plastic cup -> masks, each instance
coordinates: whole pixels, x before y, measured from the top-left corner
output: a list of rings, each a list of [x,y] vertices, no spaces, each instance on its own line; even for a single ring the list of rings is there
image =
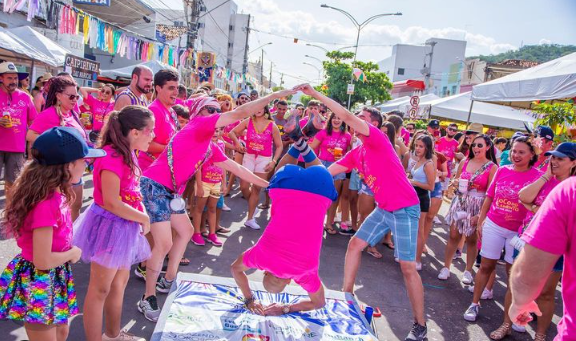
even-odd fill
[[[465,179],[459,179],[458,186],[458,191],[463,194],[464,194],[468,192],[468,188],[469,180]]]
[[[365,308],[365,317],[369,325],[370,323],[371,325],[373,314],[373,308],[369,306]]]
[[[335,147],[333,150],[333,155],[336,157],[341,157],[343,152],[343,149],[338,147]]]

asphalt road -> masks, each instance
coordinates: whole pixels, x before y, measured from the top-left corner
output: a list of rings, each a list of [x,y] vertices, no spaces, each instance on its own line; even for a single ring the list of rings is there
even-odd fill
[[[423,270],[421,274],[425,289],[425,314],[428,321],[428,340],[488,340],[489,333],[500,325],[503,313],[502,303],[505,292],[504,266],[498,266],[498,276],[494,291],[495,300],[482,302],[481,316],[475,324],[464,321],[462,315],[470,303],[472,296],[460,281],[464,265],[462,260],[455,261],[451,278],[447,281],[439,281],[436,277],[441,267],[448,227],[442,224],[434,227],[428,246],[429,252],[423,259]],[[377,247],[384,256],[381,260],[364,253],[362,259],[362,264],[358,275],[355,294],[360,303],[380,308],[383,316],[375,320],[379,340],[403,340],[412,325],[411,312],[399,266],[394,262],[393,251],[381,245]],[[222,225],[232,229],[222,248],[207,245],[202,247],[189,244],[186,255],[191,261],[190,265],[179,268],[184,272],[231,277],[229,266],[239,254],[257,241],[262,232],[243,227],[247,204],[236,191],[232,198],[225,199],[232,211],[222,213]],[[348,237],[336,235],[325,237],[321,257],[320,274],[324,284],[328,289],[339,290],[342,284],[344,260]],[[125,296],[122,325],[132,333],[149,339],[154,329],[154,324],[146,320],[136,309],[136,303],[144,291],[144,282],[132,274]],[[89,278],[89,265],[76,263],[73,267],[80,308],[83,306]],[[0,340],[7,341],[27,340],[23,326],[10,321],[0,321]],[[4,268],[14,255],[19,251],[14,240],[0,240],[0,269]],[[69,340],[84,340],[82,313],[72,319]],[[556,333],[556,326],[562,313],[562,300],[559,289],[556,296],[556,314],[548,334],[549,341]],[[527,334],[514,333],[506,340],[533,340],[534,330],[529,326]],[[261,226],[266,226],[268,211],[263,211],[257,219]],[[84,195],[86,208],[90,203],[91,189],[87,189]],[[295,216],[293,224],[294,233],[298,233],[299,220],[304,218]],[[251,280],[261,280],[262,272],[254,272],[249,275]],[[0,209],[4,207],[4,189],[0,184]],[[86,175],[87,188],[92,188],[90,177]],[[159,303],[163,304],[166,295],[159,294]],[[441,210],[441,221],[447,207],[446,203]]]

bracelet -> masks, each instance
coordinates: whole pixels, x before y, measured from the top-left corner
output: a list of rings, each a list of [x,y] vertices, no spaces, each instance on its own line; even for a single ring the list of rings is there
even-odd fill
[[[548,179],[545,175],[543,175],[539,178],[546,180],[544,181],[547,182],[549,181],[549,177]]]
[[[252,295],[252,297],[244,299],[244,306],[248,307],[248,305],[249,305],[255,301],[255,299]]]

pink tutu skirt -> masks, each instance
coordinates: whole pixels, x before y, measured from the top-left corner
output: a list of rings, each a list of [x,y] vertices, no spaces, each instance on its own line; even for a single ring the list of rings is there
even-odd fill
[[[151,254],[149,243],[141,233],[141,224],[121,218],[99,206],[93,203],[78,219],[74,224],[74,231],[73,244],[82,250],[82,261],[86,263],[94,262],[104,267],[112,269],[128,269],[134,264],[147,260]]]

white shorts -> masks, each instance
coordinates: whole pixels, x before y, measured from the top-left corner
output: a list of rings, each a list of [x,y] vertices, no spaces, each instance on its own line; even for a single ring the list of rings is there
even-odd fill
[[[266,173],[265,168],[272,160],[271,156],[269,157],[265,156],[246,153],[243,159],[242,165],[254,173]]]
[[[500,259],[502,249],[505,249],[505,255],[504,260],[511,265],[513,262],[513,257],[514,247],[509,243],[518,233],[499,226],[488,218],[486,218],[482,230],[482,235],[481,256],[489,259],[496,260]]]

